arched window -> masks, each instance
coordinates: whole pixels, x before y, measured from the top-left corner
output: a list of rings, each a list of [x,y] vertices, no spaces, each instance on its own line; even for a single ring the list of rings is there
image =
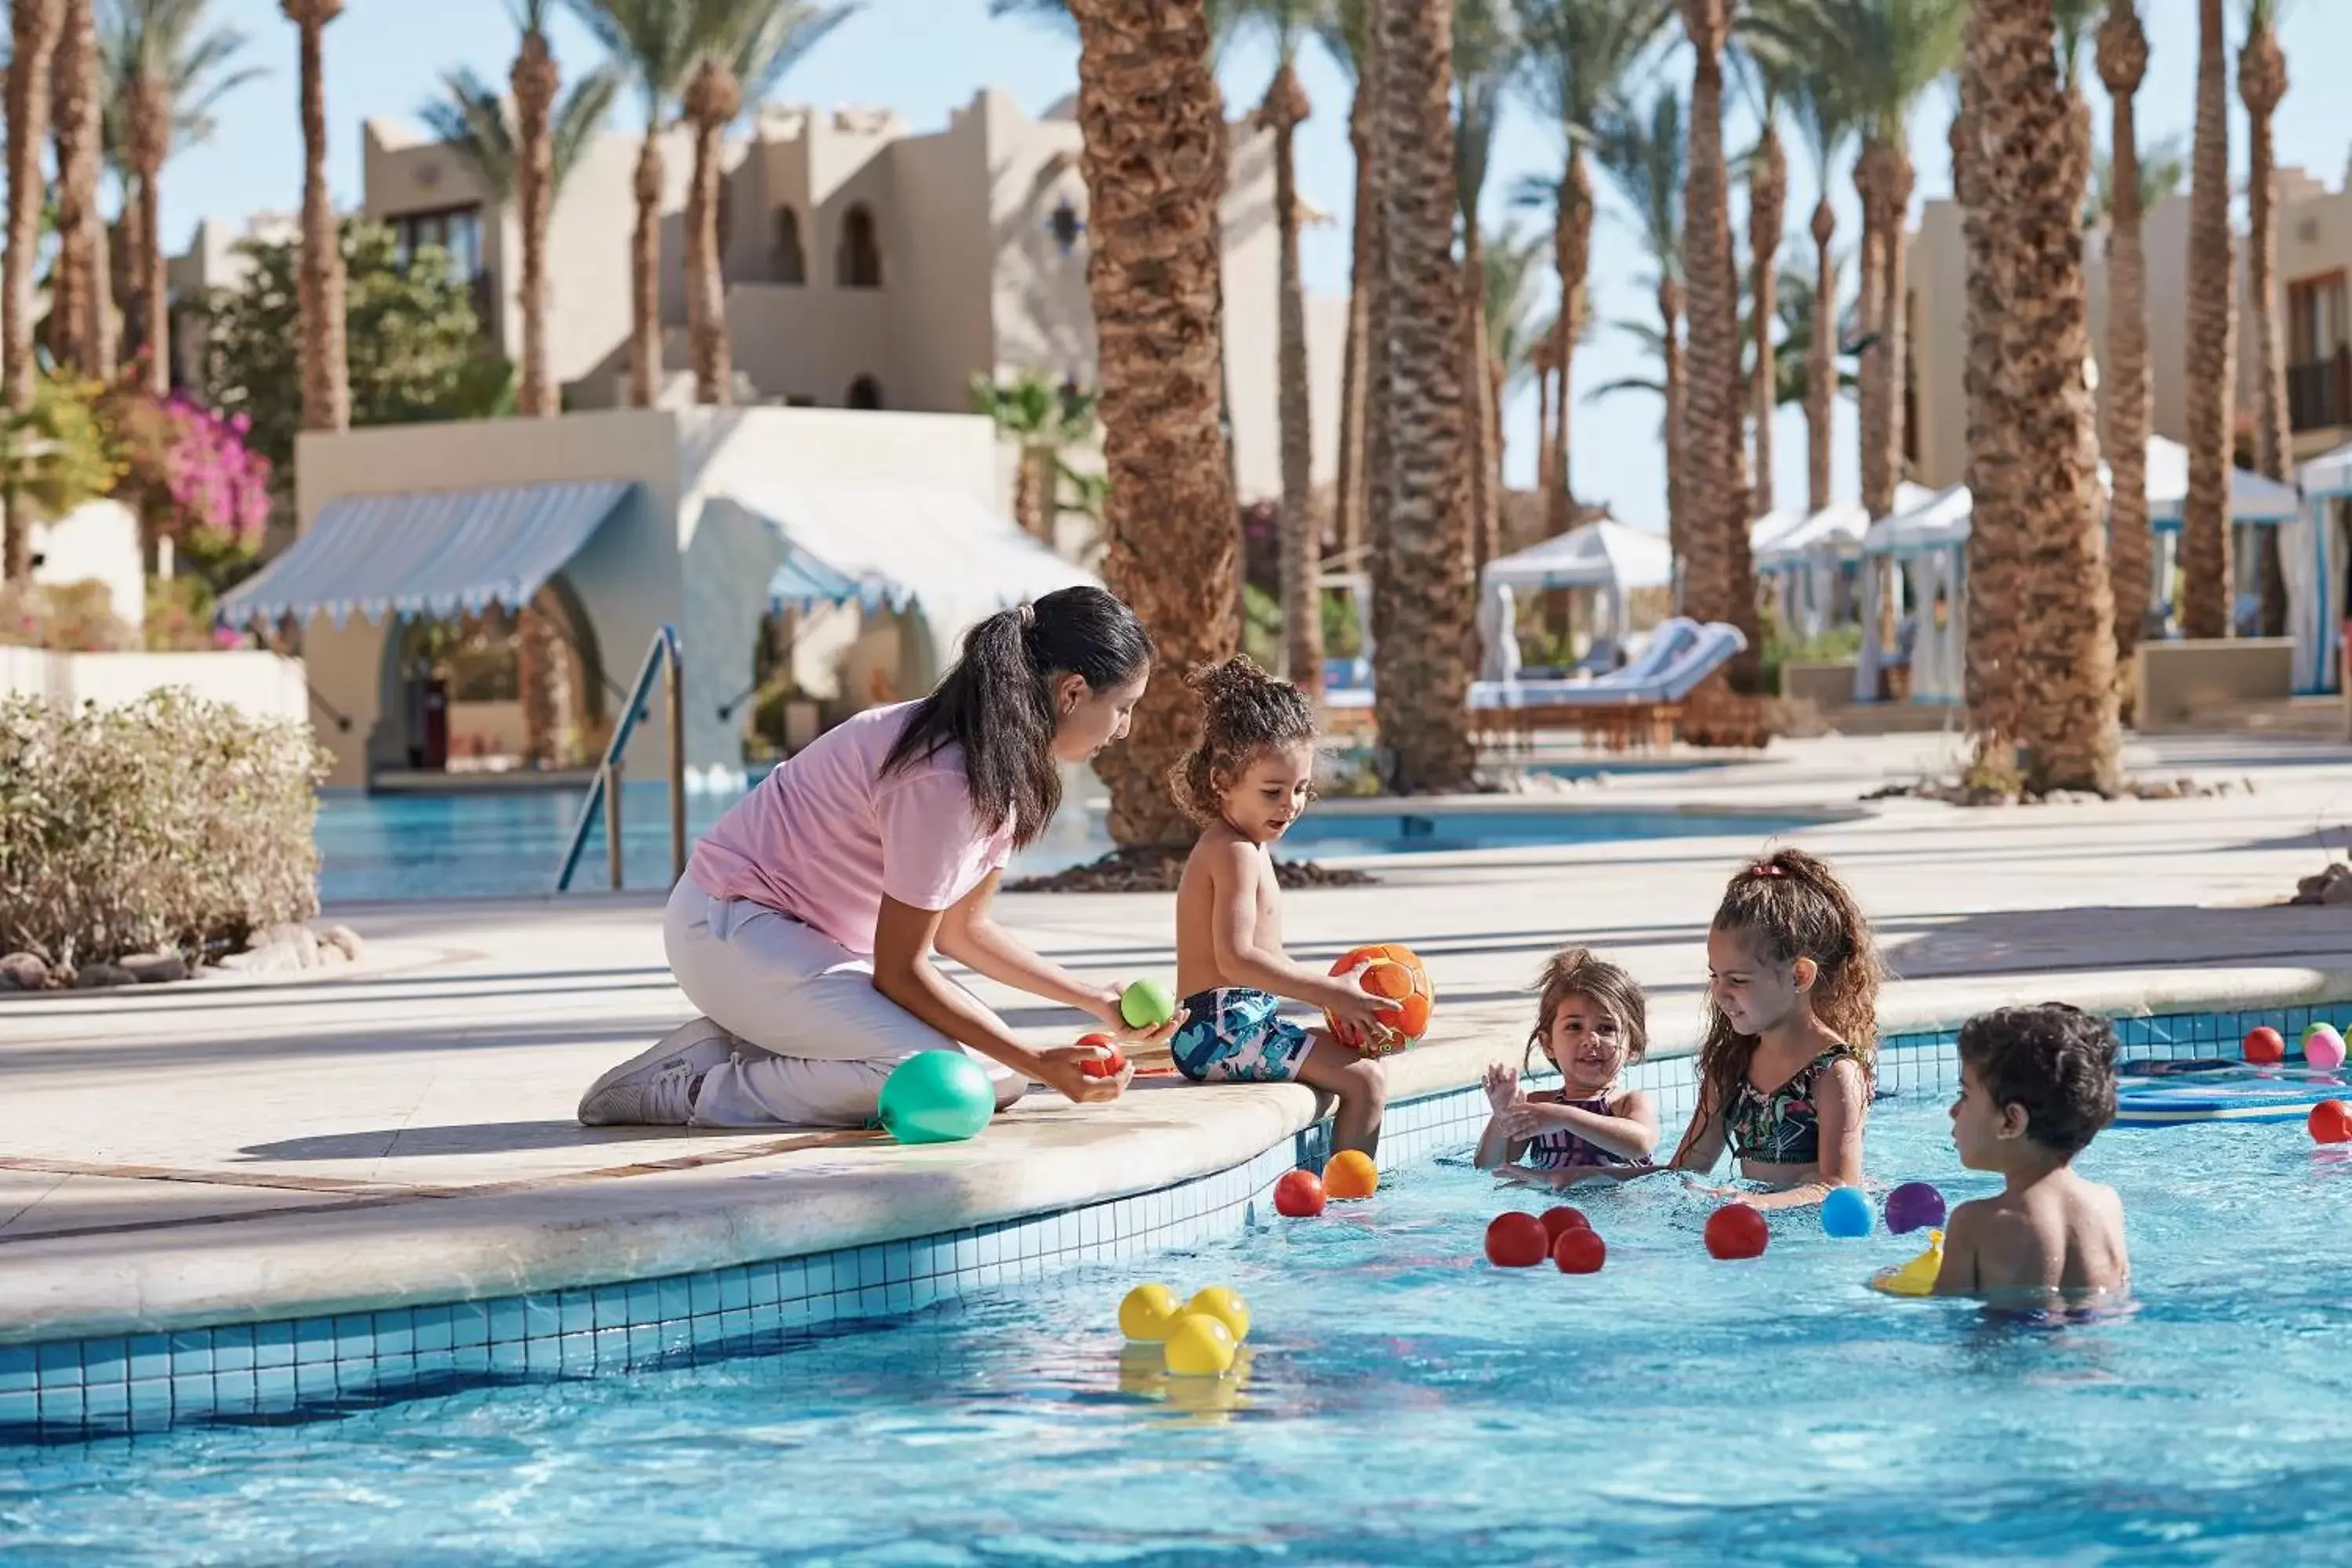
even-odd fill
[[[799,217],[796,210],[788,205],[778,210],[773,261],[776,277],[781,283],[796,286],[805,284],[806,264]]]
[[[836,260],[836,283],[843,288],[877,289],[883,286],[882,261],[877,226],[870,211],[863,204],[851,206],[844,216]]]
[[[885,406],[882,390],[878,383],[873,376],[861,374],[851,384],[847,393],[845,406],[851,409],[881,410]]]

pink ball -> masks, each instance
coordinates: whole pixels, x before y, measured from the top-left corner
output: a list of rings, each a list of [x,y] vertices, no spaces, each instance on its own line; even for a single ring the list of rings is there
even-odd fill
[[[2313,1030],[2304,1041],[2304,1052],[2308,1065],[2313,1068],[2332,1071],[2343,1066],[2347,1058],[2347,1045],[2341,1035],[2332,1027],[2322,1026]]]

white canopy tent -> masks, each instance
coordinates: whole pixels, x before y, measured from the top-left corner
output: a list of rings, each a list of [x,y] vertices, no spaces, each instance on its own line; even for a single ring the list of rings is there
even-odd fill
[[[1627,632],[1626,595],[1638,589],[1670,587],[1675,565],[1667,539],[1605,518],[1489,563],[1482,572],[1480,626],[1487,640],[1484,668],[1499,669],[1504,657],[1501,640],[1514,645],[1509,658],[1516,674],[1515,596],[1554,589],[1594,589],[1602,610],[1595,623],[1595,637],[1604,634],[1622,641]]]
[[[2352,446],[2346,446],[2312,459],[2299,468],[2303,506],[2294,518],[2283,524],[2280,544],[2289,593],[2289,629],[2294,639],[2294,685],[2298,693],[2339,690],[2344,678],[2337,632],[2346,621],[2344,502],[2352,496]]]
[[[1911,699],[1921,703],[1957,704],[1961,700],[1966,605],[1966,547],[1974,503],[1968,487],[1958,485],[1933,493],[1919,504],[1873,522],[1862,542],[1864,560],[1886,559],[1896,568],[1890,574],[1864,571],[1863,643],[1856,678],[1856,700],[1874,701],[1889,650],[1883,646],[1881,597],[1891,589],[1896,595],[1895,614],[1900,620],[1909,606]],[[1934,611],[1940,598],[1946,610],[1939,622]]]
[[[1862,543],[1872,520],[1859,500],[1836,500],[1809,515],[1756,552],[1756,571],[1777,606],[1782,624],[1807,638],[1819,636],[1841,618],[1839,583],[1846,568],[1860,558]],[[1904,480],[1897,488],[1895,510],[1899,513],[1923,504],[1936,493],[1927,488]]]

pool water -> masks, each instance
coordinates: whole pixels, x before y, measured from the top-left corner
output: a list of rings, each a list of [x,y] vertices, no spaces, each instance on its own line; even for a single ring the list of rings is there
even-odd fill
[[[583,792],[569,791],[436,795],[324,793],[314,830],[321,859],[320,895],[327,904],[432,898],[539,896],[551,891]],[[1816,824],[1820,816],[1617,811],[1399,813],[1370,816],[1311,811],[1286,835],[1288,854],[1334,857],[1403,854],[1729,833],[1759,837]],[[625,886],[640,889],[665,887],[671,866],[667,785],[650,780],[625,784],[622,816]],[[1014,875],[1047,873],[1093,859],[1112,847],[1100,815],[1075,807],[1064,810],[1041,838],[1013,859]],[[572,886],[579,890],[610,886],[602,818],[593,828]],[[738,796],[691,795],[688,805],[688,846],[712,826]]]
[[[98,1563],[1909,1563],[2337,1560],[2352,1550],[2352,1479],[2341,1414],[2352,1394],[2352,1262],[2340,1238],[2352,1164],[2287,1127],[2212,1126],[2105,1135],[2081,1163],[2126,1199],[2137,1312],[2062,1331],[2021,1327],[1962,1303],[1889,1301],[1862,1288],[1868,1271],[1917,1251],[1914,1237],[1831,1241],[1810,1215],[1782,1216],[1760,1261],[1716,1264],[1697,1236],[1711,1202],[1664,1179],[1576,1197],[1611,1247],[1599,1276],[1492,1269],[1479,1258],[1483,1226],[1501,1207],[1541,1205],[1456,1163],[1394,1171],[1375,1199],[1184,1253],[1084,1269],[919,1315],[613,1379],[467,1388],[297,1426],[193,1429],[0,1455],[0,1556]],[[1258,1321],[1245,1376],[1171,1383],[1146,1354],[1123,1358],[1112,1322],[1120,1294],[1147,1279],[1245,1291]],[[1957,1170],[1940,1100],[1883,1101],[1869,1132],[1878,1178],[1928,1177],[1957,1201],[1991,1185]]]

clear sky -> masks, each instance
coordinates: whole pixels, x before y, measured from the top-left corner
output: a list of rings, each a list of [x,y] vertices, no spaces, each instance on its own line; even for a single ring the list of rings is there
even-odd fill
[[[792,101],[890,106],[918,128],[938,127],[982,84],[1003,88],[1036,112],[1074,89],[1076,48],[1069,34],[1034,22],[989,19],[986,0],[870,0],[803,61],[779,95]],[[440,72],[463,65],[501,81],[514,51],[510,25],[499,0],[352,0],[326,35],[331,180],[337,201],[355,205],[360,194],[360,122],[369,117],[406,115],[436,88]],[[166,171],[164,232],[176,251],[197,219],[299,205],[302,164],[294,30],[273,0],[214,0],[215,15],[250,36],[248,57],[270,73],[224,103],[213,142],[183,150]],[[1577,356],[1573,478],[1581,499],[1610,501],[1626,521],[1662,529],[1664,479],[1656,400],[1632,394],[1585,403],[1589,389],[1647,370],[1639,350],[1605,322],[1654,315],[1637,241],[1605,195],[1591,271],[1599,328]],[[2278,114],[2278,157],[2339,185],[2352,148],[2352,105],[2325,82],[2352,80],[2352,29],[2339,25],[2347,0],[2291,0],[2283,33],[2294,84]],[[1303,247],[1308,288],[1335,293],[1346,289],[1352,173],[1346,136],[1347,80],[1313,50],[1302,68],[1316,113],[1300,135],[1301,183],[1307,199],[1333,220],[1308,232]],[[2147,0],[2153,55],[2138,107],[2143,144],[2188,132],[2194,116],[2195,6],[2183,0]],[[1489,197],[1490,222],[1536,219],[1507,209],[1507,195],[1524,174],[1556,177],[1562,143],[1555,127],[1516,109],[1502,131]],[[1949,96],[1938,89],[1922,108],[1913,139],[1921,199],[1947,193]],[[1271,67],[1262,42],[1242,38],[1222,58],[1220,72],[1234,113],[1256,102]],[[1536,412],[1531,391],[1514,401],[1506,425],[1511,478],[1522,485],[1532,479]],[[1803,502],[1802,418],[1792,407],[1776,426],[1783,502]],[[1815,198],[1806,158],[1791,138],[1790,242],[1799,245]],[[595,47],[567,16],[555,36],[560,63],[573,72],[593,62]],[[1840,493],[1853,493],[1855,461],[1848,407],[1837,448]],[[1834,195],[1846,244],[1857,216],[1843,174]],[[2234,163],[2242,170],[2243,128],[2232,91]],[[1735,117],[1726,139],[1735,154],[1752,132]],[[2093,111],[2104,140],[2105,98],[2093,79]],[[1664,56],[1662,71],[1687,79],[1680,51]]]

